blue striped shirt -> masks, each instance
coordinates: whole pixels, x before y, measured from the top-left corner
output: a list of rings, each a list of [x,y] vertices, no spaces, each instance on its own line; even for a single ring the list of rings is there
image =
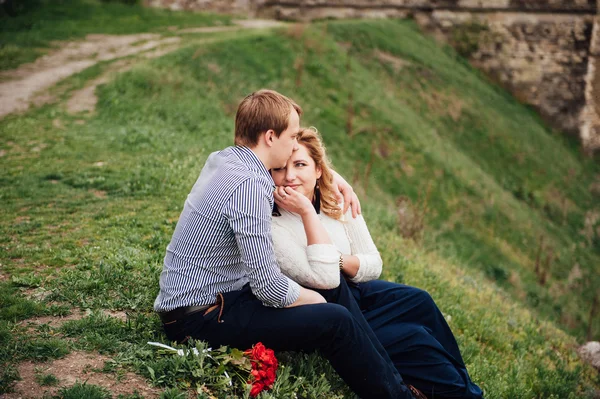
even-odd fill
[[[185,306],[215,304],[217,294],[239,290],[248,282],[254,295],[266,305],[278,308],[288,306],[297,300],[300,290],[299,285],[282,274],[276,262],[272,242],[271,223],[274,183],[267,169],[257,156],[248,147],[230,147],[210,155],[199,177],[188,196],[166,253],[163,270],[160,277],[160,291],[154,303],[155,311],[162,312]]]

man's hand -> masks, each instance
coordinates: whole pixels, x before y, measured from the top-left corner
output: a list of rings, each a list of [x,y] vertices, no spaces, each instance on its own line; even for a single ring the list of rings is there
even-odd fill
[[[344,215],[350,206],[352,209],[352,215],[355,219],[361,212],[361,208],[360,203],[352,187],[336,172],[332,170],[333,178],[333,185],[334,193],[339,201],[343,200],[344,206],[343,211]]]
[[[300,289],[300,294],[298,298],[295,302],[288,306],[288,308],[293,307],[305,305],[324,303],[328,303],[327,302],[322,295],[315,291],[305,288],[301,286]]]

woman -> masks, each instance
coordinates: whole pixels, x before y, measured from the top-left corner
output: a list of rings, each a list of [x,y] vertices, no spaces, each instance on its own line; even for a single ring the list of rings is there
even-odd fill
[[[272,223],[274,248],[283,273],[305,286],[320,289],[336,288],[340,283],[340,275],[346,279],[366,319],[406,382],[417,388],[430,398],[482,398],[482,390],[471,381],[454,337],[442,314],[427,292],[413,287],[377,280],[381,272],[382,260],[361,215],[354,219],[349,213],[343,215],[333,193],[331,171],[324,147],[316,129],[302,129],[298,137],[299,148],[288,161],[285,167],[271,170],[277,188],[274,194],[276,206]]]

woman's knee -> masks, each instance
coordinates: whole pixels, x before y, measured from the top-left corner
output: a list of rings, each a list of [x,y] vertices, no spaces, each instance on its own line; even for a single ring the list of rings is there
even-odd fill
[[[414,287],[410,287],[412,288],[411,296],[416,300],[425,305],[433,306],[437,307],[433,298],[429,293],[428,291],[418,288]]]
[[[372,292],[386,295],[390,295],[396,300],[403,300],[411,298],[424,302],[434,302],[430,294],[424,290],[413,286],[395,283],[382,280],[374,280],[364,284],[366,289]]]

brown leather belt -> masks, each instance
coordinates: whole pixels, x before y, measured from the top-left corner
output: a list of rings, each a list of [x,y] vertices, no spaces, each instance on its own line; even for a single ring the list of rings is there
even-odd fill
[[[173,310],[165,312],[157,312],[163,324],[169,324],[181,319],[189,315],[199,312],[204,311],[204,315],[208,314],[208,313],[217,308],[219,305],[218,303],[213,305],[190,306],[177,308]]]

